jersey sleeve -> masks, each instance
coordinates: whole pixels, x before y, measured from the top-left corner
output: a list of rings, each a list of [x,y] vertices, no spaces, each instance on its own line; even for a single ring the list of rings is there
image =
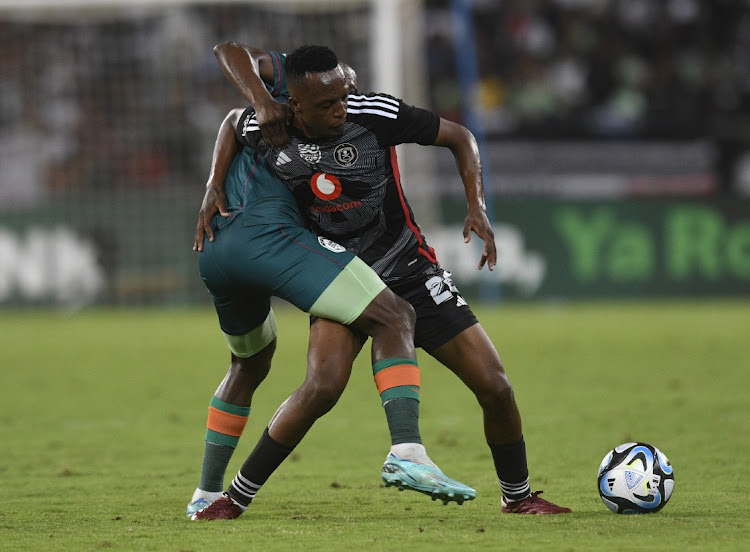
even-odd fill
[[[347,113],[356,115],[376,132],[379,140],[383,146],[391,146],[406,143],[416,143],[422,145],[432,145],[437,137],[440,123],[440,119],[438,115],[430,111],[407,104],[401,100],[385,94],[377,93],[372,93],[364,95],[349,95]]]
[[[235,135],[238,142],[244,146],[255,147],[260,136],[259,127],[255,115],[255,109],[251,106],[243,111],[235,130]]]
[[[394,141],[393,145],[404,143],[416,143],[422,145],[432,145],[435,141],[438,134],[440,123],[440,119],[438,115],[430,111],[410,105],[400,101],[397,122],[398,123],[394,135]]]
[[[287,55],[276,51],[268,51],[274,70],[274,79],[272,84],[267,84],[266,86],[270,94],[275,97],[288,97],[289,94],[287,86],[286,77],[283,67]]]
[[[266,83],[266,87],[270,94],[278,101],[282,103],[286,103],[289,95],[285,73],[283,67],[287,55],[274,51],[268,51],[274,68],[274,75],[273,84]],[[255,111],[251,105],[243,113],[235,130],[236,139],[243,145],[252,147],[256,147],[256,141],[260,135],[258,131],[260,130],[255,116]]]

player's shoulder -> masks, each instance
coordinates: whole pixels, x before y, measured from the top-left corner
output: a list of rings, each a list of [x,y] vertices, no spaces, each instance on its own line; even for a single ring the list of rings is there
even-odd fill
[[[354,115],[370,115],[376,117],[382,117],[392,119],[397,119],[402,101],[388,94],[380,93],[368,93],[366,94],[349,94],[347,102],[347,113]]]
[[[380,92],[376,92],[362,93],[356,92],[349,94],[349,98],[359,101],[365,101],[369,100],[380,99],[384,101],[388,101],[398,103],[401,101],[397,98],[388,94]]]

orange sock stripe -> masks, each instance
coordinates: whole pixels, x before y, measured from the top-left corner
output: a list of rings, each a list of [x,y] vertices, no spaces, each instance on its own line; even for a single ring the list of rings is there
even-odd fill
[[[374,376],[375,382],[379,392],[381,394],[385,391],[392,388],[402,386],[420,386],[420,374],[419,367],[411,364],[401,364],[389,367],[377,372]]]
[[[208,429],[219,433],[236,437],[241,436],[248,419],[248,417],[228,413],[209,406],[209,411],[207,425]]]

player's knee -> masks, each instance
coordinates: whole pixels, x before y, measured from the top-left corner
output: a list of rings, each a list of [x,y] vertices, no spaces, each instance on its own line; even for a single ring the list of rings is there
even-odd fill
[[[342,394],[345,385],[333,380],[307,380],[302,386],[300,399],[317,419],[328,412],[335,406]]]
[[[505,405],[511,404],[515,401],[512,387],[505,373],[496,373],[491,377],[486,379],[474,391],[478,401],[482,407],[492,409],[500,407],[501,408]]]
[[[384,325],[388,328],[394,329],[400,333],[405,332],[413,332],[416,322],[416,314],[414,309],[411,304],[404,300],[394,294],[390,294],[387,300],[387,307],[385,311],[384,321]]]
[[[244,379],[250,381],[257,387],[266,377],[270,371],[272,358],[275,347],[275,339],[274,342],[261,352],[250,357],[239,357],[232,355],[230,370],[236,372]]]
[[[352,325],[362,331],[375,338],[382,337],[386,339],[407,336],[413,336],[416,319],[416,315],[412,306],[389,290],[385,289],[372,301],[361,315]]]

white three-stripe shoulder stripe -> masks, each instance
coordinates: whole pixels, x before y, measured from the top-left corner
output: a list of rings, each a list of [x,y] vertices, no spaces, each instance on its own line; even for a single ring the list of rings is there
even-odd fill
[[[247,132],[256,131],[260,131],[259,126],[255,114],[251,116],[246,116],[244,120],[242,130],[244,136]]]
[[[353,114],[372,114],[394,119],[398,118],[399,107],[399,103],[396,99],[380,95],[365,96],[352,94],[348,96],[347,112]]]

